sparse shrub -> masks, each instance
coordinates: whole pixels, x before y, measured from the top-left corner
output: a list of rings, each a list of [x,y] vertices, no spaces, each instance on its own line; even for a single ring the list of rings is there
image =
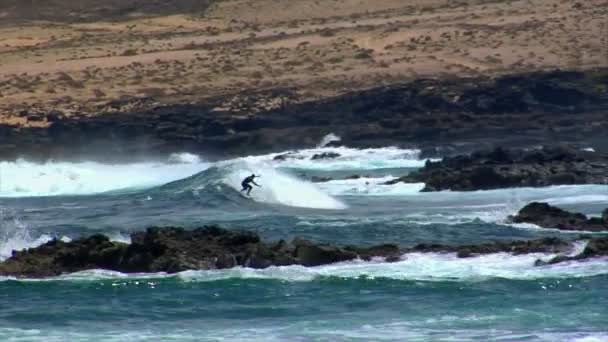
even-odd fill
[[[127,49],[121,53],[121,56],[133,56],[137,55],[137,50],[135,49]]]
[[[328,29],[324,29],[320,31],[319,34],[322,37],[331,37],[335,35],[335,34],[332,30]]]

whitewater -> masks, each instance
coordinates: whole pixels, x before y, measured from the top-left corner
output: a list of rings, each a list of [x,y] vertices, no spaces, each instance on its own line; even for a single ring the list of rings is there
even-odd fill
[[[225,270],[189,271],[173,274],[128,274],[96,269],[40,280],[0,277],[0,340],[13,341],[378,341],[608,341],[608,261],[604,258],[535,267],[535,260],[549,260],[554,254],[513,255],[505,252],[461,259],[450,253],[407,253],[395,262],[358,260],[315,267],[288,266],[254,270],[241,267]],[[175,225],[189,228],[215,223],[227,228],[254,231],[267,240],[302,238],[339,245],[371,245],[391,242],[407,248],[419,243],[464,244],[553,236],[579,240],[570,254],[583,250],[587,236],[524,224],[509,224],[507,218],[530,201],[541,201],[590,215],[599,215],[608,205],[608,185],[579,185],[464,192],[421,192],[424,184],[383,184],[425,165],[419,150],[390,147],[359,149],[333,146],[340,138],[332,134],[314,148],[248,156],[224,160],[209,160],[203,155],[179,153],[162,160],[118,164],[54,161],[37,163],[26,160],[0,162],[0,261],[10,257],[13,250],[35,247],[56,238],[66,241],[95,233],[103,233],[115,241],[130,242],[129,234],[152,226]],[[242,179],[251,174],[261,175],[249,198],[240,193]]]

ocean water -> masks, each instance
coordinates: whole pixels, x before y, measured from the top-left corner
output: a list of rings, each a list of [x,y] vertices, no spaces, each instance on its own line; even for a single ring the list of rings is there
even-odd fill
[[[124,274],[103,270],[90,270],[43,280],[0,278],[0,341],[579,341],[608,341],[608,260],[601,258],[535,268],[534,260],[553,257],[547,254],[513,256],[505,252],[460,260],[451,254],[411,254],[394,263],[355,261],[308,268],[299,266],[183,272],[178,274]],[[176,225],[191,227],[213,223],[232,229],[251,230],[270,240],[300,237],[341,245],[368,245],[390,242],[406,247],[421,243],[463,244],[554,236],[574,239],[580,234],[526,225],[508,225],[505,219],[531,200],[540,200],[595,216],[608,206],[608,185],[561,186],[469,192],[420,193],[423,184],[381,185],[386,181],[425,165],[416,151],[391,147],[370,149],[320,147],[296,152],[297,158],[277,162],[272,158],[287,151],[212,162],[191,154],[173,154],[167,161],[111,165],[89,162],[0,162],[0,260],[8,258],[12,250],[37,246],[54,237],[69,239],[100,232],[118,241],[129,242],[129,234],[152,225]],[[238,194],[241,179],[252,173],[261,175],[249,201]],[[311,176],[338,178],[356,174],[361,178],[312,183]],[[312,155],[325,152],[341,153],[337,159],[312,161]]]

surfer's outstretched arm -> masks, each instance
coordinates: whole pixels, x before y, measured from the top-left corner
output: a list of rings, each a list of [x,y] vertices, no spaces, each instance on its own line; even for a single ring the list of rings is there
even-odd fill
[[[262,187],[260,185],[256,183],[252,180],[251,183],[252,183],[257,186],[260,187]]]

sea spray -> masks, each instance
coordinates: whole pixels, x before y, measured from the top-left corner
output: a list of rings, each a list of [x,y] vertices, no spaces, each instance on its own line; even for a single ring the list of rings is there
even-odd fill
[[[320,142],[317,146],[317,148],[321,148],[326,147],[329,143],[333,142],[337,142],[341,141],[341,137],[338,136],[333,133],[330,133],[325,136],[324,136]]]
[[[261,175],[256,181],[261,187],[254,187],[250,195],[253,200],[258,202],[298,207],[322,209],[345,209],[347,206],[338,200],[330,196],[319,189],[313,184],[296,178],[278,170],[271,166],[265,163],[258,163],[240,162],[230,166],[231,171],[222,181],[233,189],[240,192],[241,188],[241,181],[246,177],[252,174]]]
[[[6,208],[0,208],[0,262],[8,258],[12,255],[13,250],[22,250],[28,248],[36,247],[51,240],[51,236],[44,234],[37,237],[32,236],[28,228],[20,219],[13,210],[10,210]]]

